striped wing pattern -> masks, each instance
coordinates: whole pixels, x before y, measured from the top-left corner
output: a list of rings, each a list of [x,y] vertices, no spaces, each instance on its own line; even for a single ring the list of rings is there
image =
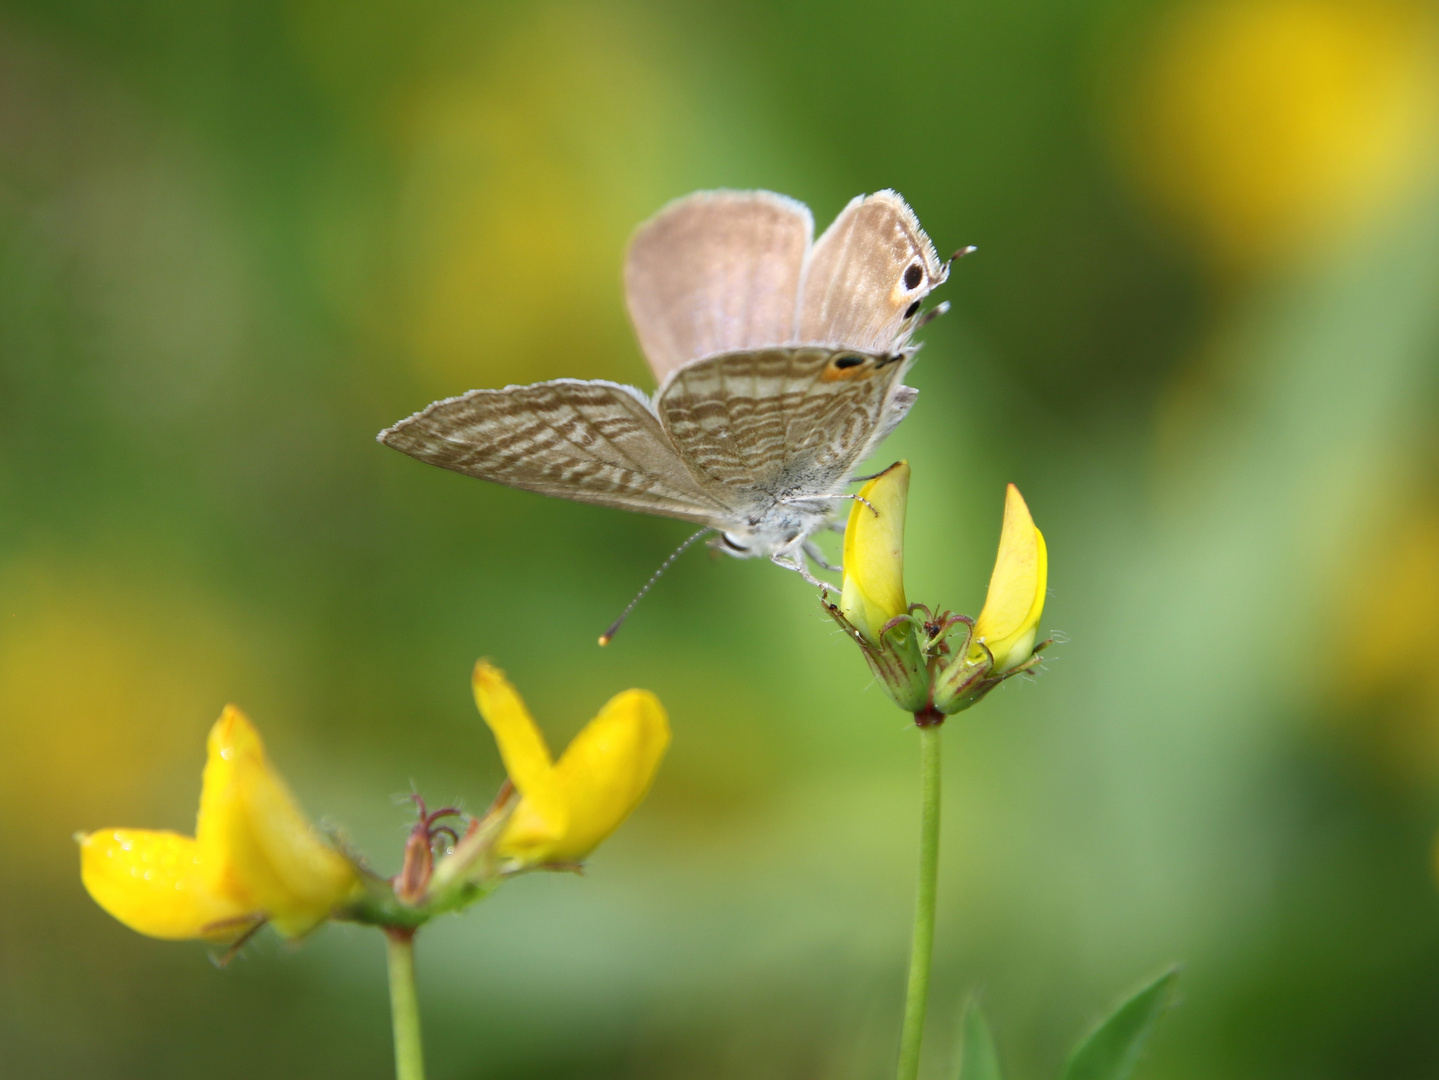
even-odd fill
[[[832,494],[842,486],[855,466],[907,410],[914,397],[897,393],[909,356],[861,353],[821,348],[791,347],[742,351],[701,360],[674,371],[657,396],[657,410],[669,439],[699,481],[740,513],[751,514],[777,499]]]
[[[633,388],[609,382],[564,379],[527,386],[513,386],[498,390],[477,390],[439,402],[381,432],[378,440],[419,460],[504,485],[571,500],[667,516],[702,524],[718,524],[727,517],[724,505],[694,479],[665,434],[644,396]]]

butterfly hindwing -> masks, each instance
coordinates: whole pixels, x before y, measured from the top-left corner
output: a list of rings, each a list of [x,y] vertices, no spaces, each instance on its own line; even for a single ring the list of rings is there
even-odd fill
[[[513,386],[498,390],[478,390],[439,402],[381,432],[378,440],[419,460],[507,486],[578,501],[672,517],[701,524],[714,524],[724,508],[694,479],[671,444],[642,394],[636,389],[609,382],[565,379],[525,386]]]
[[[673,445],[702,485],[743,513],[773,501],[835,494],[882,433],[892,427],[912,403],[913,393],[898,382],[909,362],[904,354],[866,354],[851,350],[790,346],[732,353],[700,360],[675,371],[656,397],[656,410]]]

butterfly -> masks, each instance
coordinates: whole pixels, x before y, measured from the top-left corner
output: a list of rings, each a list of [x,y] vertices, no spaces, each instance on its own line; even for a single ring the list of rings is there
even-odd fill
[[[812,536],[829,524],[858,466],[906,416],[918,394],[902,381],[916,351],[910,335],[942,307],[921,314],[921,303],[949,272],[905,200],[891,190],[854,198],[815,242],[811,212],[802,203],[769,191],[697,192],[669,204],[636,230],[625,259],[624,280],[628,311],[659,388],[652,399],[635,387],[602,380],[559,379],[531,385],[477,390],[437,402],[379,433],[378,441],[423,461],[495,483],[567,499],[676,518],[704,526],[684,546],[713,529],[718,547],[737,557],[765,557],[819,585],[804,563],[805,554],[827,567]]]

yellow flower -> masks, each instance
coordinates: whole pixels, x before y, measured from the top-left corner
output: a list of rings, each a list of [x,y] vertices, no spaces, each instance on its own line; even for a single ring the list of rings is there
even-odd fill
[[[94,900],[115,918],[140,933],[163,939],[232,940],[266,919],[284,936],[295,937],[311,930],[360,889],[358,874],[351,862],[321,839],[265,756],[260,736],[239,709],[228,705],[210,732],[195,838],[167,831],[108,829],[80,836],[82,881]]]
[[[1011,483],[1007,488],[1006,505],[999,548],[984,607],[974,625],[974,640],[988,648],[994,660],[993,672],[1000,675],[1030,658],[1045,598],[1047,581],[1047,553],[1043,538],[1017,488]]]
[[[651,692],[635,689],[624,691],[610,700],[570,744],[557,762],[553,762],[544,739],[521,698],[500,670],[482,659],[474,668],[473,685],[477,705],[495,737],[508,774],[521,798],[496,846],[496,853],[526,865],[567,864],[582,860],[625,820],[645,796],[670,740],[669,722],[661,703]]]
[[[843,562],[844,577],[840,608],[845,617],[871,641],[878,642],[884,623],[908,610],[903,583],[903,554],[905,513],[910,475],[908,461],[900,461],[864,485],[853,505],[845,531]]]

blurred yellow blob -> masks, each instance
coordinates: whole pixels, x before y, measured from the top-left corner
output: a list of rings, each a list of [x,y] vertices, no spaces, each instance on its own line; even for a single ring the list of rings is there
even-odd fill
[[[570,744],[557,762],[553,762],[543,738],[519,695],[498,668],[481,659],[474,669],[473,688],[479,710],[494,734],[510,779],[522,797],[496,847],[497,853],[526,865],[569,864],[580,862],[627,818],[647,793],[671,738],[666,711],[651,692],[635,689],[624,691],[610,700]]]
[[[884,623],[908,610],[903,581],[905,512],[911,471],[906,460],[893,465],[863,486],[852,506],[845,532],[843,552],[843,589],[840,607],[846,619],[870,640],[878,642]]]
[[[267,762],[259,734],[239,710],[229,705],[210,732],[195,839],[166,831],[106,829],[80,837],[82,881],[98,905],[131,928],[155,938],[231,940],[266,918],[287,938],[311,931],[361,886],[355,866],[318,836],[279,776]]]
[[[1439,61],[1429,8],[1402,0],[1215,0],[1186,5],[1174,14],[1158,38],[1139,84],[1138,120],[1129,149],[1137,175],[1156,201],[1190,230],[1217,261],[1234,266],[1291,259],[1374,219],[1404,196],[1431,163],[1439,98]]]
[[[1439,777],[1439,670],[1433,661],[1432,628],[1439,605],[1439,512],[1416,498],[1386,519],[1357,555],[1348,560],[1338,605],[1342,625],[1348,626],[1342,662],[1323,661],[1327,684],[1354,736],[1392,777],[1427,791]]]
[[[1363,564],[1367,572],[1351,584],[1355,589],[1348,608],[1350,635],[1345,664],[1340,667],[1346,674],[1345,685],[1350,694],[1364,697],[1404,676],[1420,671],[1432,677],[1439,686],[1439,673],[1433,665],[1430,632],[1439,604],[1439,516],[1429,512],[1394,522],[1371,547]]]
[[[194,716],[212,708],[220,687],[233,684],[248,660],[239,620],[218,598],[186,589],[174,580],[129,579],[117,565],[54,557],[18,560],[0,567],[0,850],[61,882],[74,874],[70,855],[32,822],[43,819],[65,834],[118,814],[124,820],[166,811],[177,794],[170,778],[191,771],[195,748],[187,744]]]
[[[684,95],[655,68],[641,24],[630,25],[618,10],[599,16],[580,5],[553,10],[524,8],[524,23],[500,37],[472,69],[439,73],[399,102],[407,175],[401,225],[411,353],[433,388],[452,392],[474,385],[527,381],[540,377],[616,375],[615,358],[636,355],[621,303],[620,264],[625,242],[634,225],[675,192],[664,176],[668,156],[692,137],[678,104]]]
[[[1045,599],[1047,584],[1047,551],[1043,536],[1034,524],[1026,504],[1015,485],[1007,487],[1006,504],[999,547],[985,603],[974,627],[974,640],[985,645],[993,656],[995,673],[1003,673],[1030,658]]]

